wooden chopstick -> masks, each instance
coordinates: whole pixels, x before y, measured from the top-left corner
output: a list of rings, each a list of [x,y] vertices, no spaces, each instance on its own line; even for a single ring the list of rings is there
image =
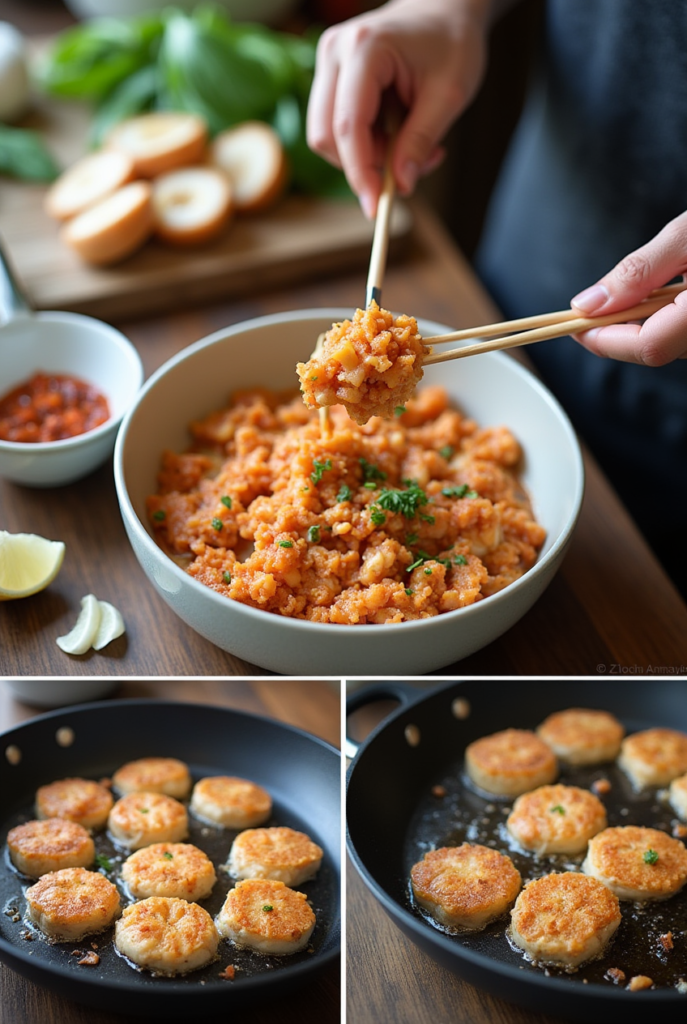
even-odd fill
[[[378,202],[366,288],[366,308],[370,306],[373,301],[381,306],[381,297],[382,283],[387,260],[391,215],[395,193],[395,181],[392,168],[393,144],[393,135],[388,142],[384,168],[383,186]]]
[[[488,336],[499,330],[513,329],[513,325],[536,321],[541,325],[535,328],[442,352],[432,352],[422,360],[424,366],[490,351],[503,350],[585,331],[593,328],[645,318],[671,302],[677,293],[686,290],[685,284],[681,283],[656,290],[649,297],[633,307],[604,316],[590,317],[575,317],[573,309],[486,326],[423,339],[424,343],[429,346],[445,341],[459,340],[479,336]]]

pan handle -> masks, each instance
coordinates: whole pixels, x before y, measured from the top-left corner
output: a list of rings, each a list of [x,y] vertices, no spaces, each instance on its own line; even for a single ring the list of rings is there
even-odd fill
[[[371,703],[385,699],[397,700],[401,706],[407,706],[419,697],[419,689],[411,685],[392,681],[387,681],[372,684],[351,694],[346,701],[346,719],[357,710]],[[346,733],[344,744],[344,755],[351,760],[357,754],[360,744]]]

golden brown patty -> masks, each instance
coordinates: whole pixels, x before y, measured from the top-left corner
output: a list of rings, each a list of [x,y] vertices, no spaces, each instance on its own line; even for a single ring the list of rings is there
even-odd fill
[[[173,758],[149,757],[130,762],[122,766],[113,776],[113,783],[120,793],[125,794],[144,791],[161,793],[179,799],[187,797],[191,787],[191,779],[187,765],[179,760]]]
[[[92,838],[84,827],[74,822],[52,818],[48,820],[30,821],[14,828],[8,834],[7,842],[10,858],[18,870],[31,877],[39,877],[49,872],[65,868],[91,866],[95,857],[95,848]]]
[[[201,818],[225,827],[241,829],[248,828],[261,824],[270,817],[272,806],[271,798],[265,789],[255,783],[245,779],[227,776],[205,777],[194,786],[190,807],[194,814]]]
[[[551,714],[538,728],[537,733],[550,747],[560,760],[573,764],[595,764],[614,760],[618,755],[625,730],[621,723],[610,713],[598,710],[573,708]]]
[[[128,849],[135,850],[159,842],[177,842],[184,839],[188,834],[188,819],[186,808],[174,798],[158,793],[135,792],[122,797],[114,806],[110,814],[108,824],[110,832],[113,838]]]
[[[97,829],[105,825],[113,803],[112,795],[106,787],[94,781],[80,778],[66,778],[39,788],[36,794],[36,816],[41,819],[58,818],[73,821],[89,829]]]
[[[481,738],[469,745],[466,750],[466,766],[469,777],[482,789],[494,794],[515,796],[554,781],[558,773],[556,758],[549,747],[535,733],[525,730],[510,729]]]
[[[672,729],[662,728],[654,728],[633,734],[624,740],[618,762],[619,766],[626,771],[637,788],[668,785],[672,780],[687,771],[687,735]]]
[[[687,821],[687,773],[675,779],[671,784],[669,792],[669,797],[671,805],[676,813],[683,821]]]
[[[26,891],[26,896],[29,918],[47,935],[58,940],[78,941],[86,935],[100,932],[107,928],[119,913],[120,901],[116,887],[100,873],[77,867],[59,870],[44,875]]]
[[[133,896],[140,900],[155,896],[185,899],[194,902],[208,896],[217,880],[213,864],[204,852],[192,844],[174,843],[156,843],[138,850],[124,862],[121,873]]]
[[[660,900],[669,898],[680,890],[687,881],[687,849],[682,842],[657,829],[634,826],[607,828],[590,841],[587,856],[582,866],[582,870],[605,884],[622,900]]]
[[[323,853],[322,849],[305,834],[287,827],[275,827],[262,829],[247,829],[239,833],[232,846],[227,867],[231,875],[237,878],[264,878],[282,881],[288,886],[298,885],[312,878],[317,872],[321,864]]]
[[[238,882],[228,893],[224,904],[216,920],[219,933],[241,947],[246,946],[264,954],[281,955],[294,953],[306,947],[316,923],[315,915],[308,904],[306,895],[289,888],[279,881],[260,879],[249,879]]]
[[[508,857],[487,847],[465,843],[460,846],[440,848],[429,852],[411,870],[411,879],[414,896],[419,905],[425,908],[438,922],[453,928],[476,930],[482,929],[491,921],[503,915],[514,901],[521,887],[521,876]]]
[[[182,899],[152,897],[126,907],[115,929],[115,942],[117,949],[135,963],[148,970],[166,975],[185,974],[204,966],[216,957],[219,937],[211,916],[200,906]]]
[[[507,828],[521,846],[540,855],[559,853],[573,854],[585,850],[588,840],[608,825],[605,808],[599,799],[590,792],[577,787],[558,784],[540,787],[517,798],[507,822]]]

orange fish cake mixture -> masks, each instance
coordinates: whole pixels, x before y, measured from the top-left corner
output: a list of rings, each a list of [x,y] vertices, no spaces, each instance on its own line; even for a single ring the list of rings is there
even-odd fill
[[[429,617],[469,605],[506,587],[534,565],[546,531],[534,521],[530,503],[516,475],[522,451],[507,427],[482,428],[450,406],[444,388],[426,387],[391,421],[374,416],[363,427],[352,421],[340,405],[331,409],[331,434],[322,438],[317,413],[306,409],[299,396],[289,398],[257,389],[235,394],[229,407],[191,425],[192,447],[186,454],[163,453],[158,493],[148,498],[148,514],[159,544],[192,576],[221,594],[259,609],[320,622],[346,624],[399,622]]]
[[[363,425],[374,415],[389,417],[410,398],[423,374],[422,359],[428,351],[421,338],[415,318],[403,314],[396,318],[373,301],[367,310],[356,309],[353,319],[336,323],[325,335],[322,346],[307,363],[296,364],[305,403],[310,409],[342,404],[354,420]]]

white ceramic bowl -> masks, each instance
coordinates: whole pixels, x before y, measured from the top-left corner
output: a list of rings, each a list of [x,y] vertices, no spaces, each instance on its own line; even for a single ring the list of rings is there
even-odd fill
[[[75,16],[83,18],[109,16],[117,17],[135,15],[143,11],[173,6],[185,9],[191,9],[199,4],[199,0],[176,0],[171,5],[169,0],[93,0],[65,0],[67,6]],[[238,21],[264,22],[268,24],[277,24],[297,8],[299,0],[215,0],[220,6],[224,7],[231,17]]]
[[[112,454],[117,430],[124,414],[130,406],[143,381],[143,368],[136,349],[126,337],[114,328],[96,319],[71,313],[44,312],[26,316],[18,316],[0,327],[0,395],[4,395],[39,370],[76,376],[96,386],[108,399],[111,417],[99,427],[75,437],[57,441],[33,444],[0,440],[0,476],[21,484],[37,487],[44,487],[67,484],[86,475],[105,461]]]
[[[17,699],[32,706],[44,708],[53,708],[100,699],[112,692],[118,685],[117,680],[55,679],[4,679],[5,685]]]
[[[220,331],[191,346],[161,367],[147,382],[119,430],[114,459],[116,487],[126,530],[140,564],[160,595],[181,618],[217,646],[261,667],[290,675],[385,676],[419,674],[446,666],[483,647],[511,627],[539,597],[559,566],[577,519],[583,494],[583,469],[579,446],[568,419],[550,393],[511,357],[498,353],[430,367],[425,381],[444,384],[456,404],[483,426],[505,424],[514,430],[525,451],[523,480],[533,501],[536,517],[547,529],[547,540],[536,566],[507,589],[471,606],[429,619],[400,624],[348,626],[323,624],[283,617],[228,600],[190,577],[158,548],[146,520],[145,498],[156,491],[156,478],[163,449],[184,450],[190,441],[185,425],[225,405],[231,390],[258,385],[278,389],[298,386],[294,365],[310,353],[317,335],[353,311],[327,309],[289,312],[255,319]],[[450,330],[442,325],[420,320],[421,334],[430,336]]]

